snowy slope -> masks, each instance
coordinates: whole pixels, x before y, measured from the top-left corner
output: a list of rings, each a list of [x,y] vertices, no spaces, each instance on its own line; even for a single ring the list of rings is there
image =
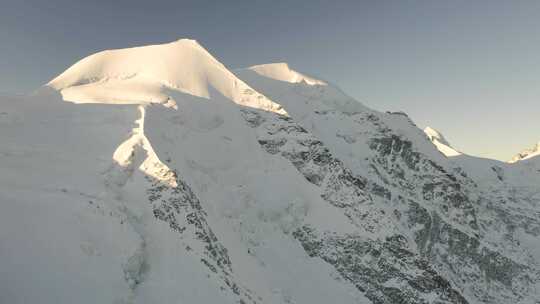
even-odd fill
[[[129,133],[137,114],[136,109],[118,106],[76,106],[59,100],[44,100],[40,98],[1,98],[0,137],[3,143],[0,148],[0,258],[2,267],[0,273],[0,303],[7,303],[97,303],[113,303],[116,299],[130,297],[130,289],[123,277],[122,266],[137,249],[141,241],[139,235],[126,225],[126,216],[116,206],[106,203],[107,197],[101,174],[111,165],[111,157],[117,146]]]
[[[305,303],[338,301],[344,303],[370,303],[351,283],[337,281],[338,274],[327,264],[310,258],[290,233],[301,222],[319,223],[334,231],[353,231],[344,216],[322,200],[318,192],[285,160],[273,157],[262,150],[252,130],[240,114],[244,106],[280,113],[285,113],[216,62],[209,67],[194,66],[203,73],[222,70],[208,85],[209,95],[196,93],[206,85],[195,81],[179,90],[167,89],[168,98],[175,102],[155,102],[149,99],[132,105],[109,105],[123,102],[122,96],[132,94],[131,87],[121,84],[112,91],[105,90],[107,100],[91,99],[92,105],[76,105],[64,102],[50,90],[42,89],[36,97],[1,101],[8,106],[2,117],[2,135],[14,143],[2,148],[2,179],[9,183],[2,183],[2,227],[1,248],[11,248],[0,253],[0,258],[12,265],[2,275],[2,302],[11,303],[166,303],[170,302],[193,303]],[[79,89],[79,82],[71,79],[94,79],[96,70],[124,73],[107,61],[101,66],[77,64],[47,86],[57,89],[64,99],[71,99],[71,93]],[[101,79],[84,87],[86,97],[104,92]],[[44,204],[50,210],[42,216],[30,214]],[[160,87],[149,81],[143,89],[156,90]],[[59,239],[48,246],[49,232]],[[42,271],[42,276],[31,278],[32,269]],[[73,259],[66,271],[61,262]],[[179,60],[180,67],[191,67],[191,56],[183,66]],[[64,209],[72,199],[74,211]],[[161,74],[151,76],[161,81],[167,77]],[[177,52],[178,43],[166,45]],[[40,232],[29,227],[48,226]],[[50,199],[41,195],[42,191],[50,192]],[[54,277],[42,284],[45,275]],[[24,285],[26,289],[19,293],[18,285]],[[113,247],[107,242],[119,239]],[[113,115],[126,112],[120,119]],[[24,188],[15,192],[13,185]],[[19,280],[10,281],[15,273]],[[104,291],[95,295],[96,288]],[[102,221],[110,221],[109,228]]]
[[[65,100],[80,103],[119,103],[136,104],[159,103],[175,106],[175,101],[170,94],[183,93],[208,99],[214,95],[221,95],[241,105],[246,105],[279,112],[279,106],[260,95],[248,96],[244,93],[251,89],[236,77],[194,40],[181,39],[172,43],[124,49],[103,51],[87,57],[78,62],[47,84],[47,86],[59,91]]]
[[[424,131],[428,137],[438,149],[442,153],[446,156],[450,157],[455,156],[457,156],[463,154],[453,148],[440,132],[430,127],[425,127]]]
[[[0,146],[0,257],[0,303],[447,303],[534,303],[540,296],[540,237],[538,172],[525,165],[494,164],[461,155],[448,159],[405,114],[375,112],[349,97],[334,85],[297,72],[284,63],[262,65],[231,72],[193,40],[181,40],[167,44],[101,52],[79,61],[31,97],[0,98],[0,137],[5,144]],[[439,135],[437,141],[450,147]]]

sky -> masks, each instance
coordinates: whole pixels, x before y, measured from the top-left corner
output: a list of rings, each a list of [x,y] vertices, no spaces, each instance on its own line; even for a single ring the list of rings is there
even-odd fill
[[[540,140],[540,1],[460,1],[399,1],[395,0],[365,1],[278,1],[213,1],[61,0],[0,0],[0,94],[17,94],[29,92],[44,84],[80,59],[100,50],[169,42],[182,38],[196,39],[219,60],[231,69],[272,62],[288,62],[292,68],[336,84],[351,96],[370,107],[382,111],[405,111],[419,127],[430,126],[440,131],[456,149],[472,155],[505,160]]]

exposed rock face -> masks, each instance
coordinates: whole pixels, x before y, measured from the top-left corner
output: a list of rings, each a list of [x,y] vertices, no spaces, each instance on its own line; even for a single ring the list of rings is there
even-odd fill
[[[357,225],[362,231],[387,236],[383,239],[366,237],[365,233],[338,235],[330,231],[320,231],[315,227],[307,226],[299,227],[293,234],[310,256],[320,258],[334,266],[342,276],[364,292],[375,303],[430,303],[434,301],[455,303],[519,301],[525,292],[519,287],[538,280],[538,270],[489,248],[494,244],[485,243],[481,236],[491,232],[489,226],[496,223],[481,223],[484,229],[479,228],[480,200],[474,201],[474,194],[471,198],[467,191],[477,191],[473,182],[465,177],[448,172],[421,153],[414,150],[414,144],[395,135],[383,127],[375,116],[368,116],[367,121],[374,122],[380,129],[383,136],[369,139],[369,147],[377,153],[369,162],[375,176],[356,176],[331,154],[324,144],[288,117],[252,110],[243,110],[246,121],[257,130],[259,143],[268,153],[281,155],[290,161],[304,176],[309,182],[321,188],[321,197],[344,212],[353,224]],[[496,291],[484,289],[489,284],[498,284],[500,289]],[[508,216],[502,213],[501,222]],[[375,180],[385,181],[381,186]],[[390,195],[397,192],[396,198]],[[407,232],[402,234],[403,227]]]
[[[317,110],[319,99],[325,97],[324,88],[304,86],[287,87],[276,83],[281,95],[296,94],[298,104],[305,98],[314,109],[311,115],[303,111],[301,123],[318,132],[312,121],[351,121],[357,130],[337,131],[334,135],[352,148],[363,141],[369,148],[368,157],[354,159],[353,166],[368,169],[351,173],[355,179],[361,181],[355,199],[348,199],[355,207],[342,201],[340,206],[352,221],[364,230],[358,235],[343,235],[338,238],[329,236],[330,232],[307,226],[300,228],[294,233],[311,256],[319,257],[336,267],[347,278],[365,290],[373,290],[365,294],[375,303],[393,303],[381,286],[368,284],[368,279],[360,273],[366,273],[371,264],[360,266],[358,262],[351,262],[355,251],[347,251],[349,263],[339,263],[340,252],[335,245],[346,242],[383,247],[387,240],[402,240],[393,246],[414,256],[413,260],[426,262],[443,283],[431,289],[419,288],[405,271],[400,274],[371,269],[371,273],[386,275],[384,283],[392,278],[406,284],[399,287],[399,298],[408,303],[430,303],[434,301],[458,303],[484,303],[529,302],[534,301],[533,291],[540,278],[534,250],[518,244],[516,233],[521,229],[534,238],[538,237],[537,229],[539,221],[532,222],[527,212],[538,214],[538,199],[522,194],[517,205],[507,206],[509,201],[516,201],[515,188],[491,192],[480,186],[466,174],[467,170],[425,152],[421,142],[407,136],[403,128],[415,129],[414,124],[404,115],[398,129],[391,122],[395,113],[382,114],[367,110],[361,111]],[[270,125],[286,134],[278,137],[272,132],[259,132],[264,139],[262,145],[271,153],[280,153],[294,163],[308,180],[320,180],[301,170],[317,158],[314,149],[310,149],[309,158],[304,157],[305,163],[298,163],[302,156],[291,157],[291,134],[304,130],[300,127],[278,127],[280,119],[273,119]],[[254,77],[251,83],[264,93],[269,84]],[[422,273],[415,262],[408,266],[409,273]],[[321,157],[332,159],[327,149],[319,149]],[[388,255],[385,261],[398,261],[403,264],[406,259],[393,259]],[[326,132],[322,142],[335,141]],[[499,168],[496,175],[504,178],[504,168]],[[365,259],[371,251],[358,250]],[[258,118],[261,129],[271,129],[260,122],[266,120]],[[372,239],[366,237],[369,231],[377,234]],[[363,268],[354,274],[352,265]],[[298,113],[285,107],[294,116]],[[348,180],[342,173],[342,183]]]
[[[399,236],[382,241],[366,240],[360,236],[348,235],[338,237],[330,235],[320,236],[316,235],[310,227],[305,226],[295,232],[294,236],[300,241],[308,254],[313,257],[319,257],[335,267],[343,277],[353,282],[358,289],[365,291],[368,298],[374,303],[428,303],[434,301],[456,303],[468,303],[459,291],[455,290],[448,281],[434,270],[428,261],[423,259],[406,249],[405,240]]]
[[[206,219],[207,215],[201,206],[200,202],[188,185],[178,177],[177,173],[164,166],[157,164],[160,169],[160,179],[146,178],[151,185],[147,188],[148,200],[152,206],[154,217],[165,222],[184,239],[193,240],[184,247],[189,252],[193,252],[200,257],[200,262],[206,266],[222,283],[222,290],[228,290],[235,295],[240,303],[257,303],[249,291],[238,285],[232,273],[231,262],[226,248],[220,243]],[[185,234],[190,234],[186,238]]]

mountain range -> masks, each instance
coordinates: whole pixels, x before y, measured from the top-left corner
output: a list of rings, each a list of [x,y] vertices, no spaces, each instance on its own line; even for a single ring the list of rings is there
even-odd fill
[[[377,112],[350,97],[332,83],[305,75],[280,62],[231,71],[194,40],[182,39],[171,43],[106,51],[87,56],[29,96],[0,96],[0,286],[0,303],[286,303],[290,304],[339,303],[540,303],[540,156],[537,148],[523,153],[509,163],[475,157],[456,150],[434,128],[419,129],[404,112]]]

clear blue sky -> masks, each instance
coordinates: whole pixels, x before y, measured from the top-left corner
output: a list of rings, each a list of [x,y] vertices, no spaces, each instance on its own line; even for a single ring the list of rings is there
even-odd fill
[[[300,71],[329,80],[366,105],[379,110],[403,110],[421,127],[428,125],[440,130],[455,147],[473,155],[504,159],[540,140],[540,1],[251,1],[222,1],[50,0],[1,0],[0,5],[0,92],[14,93],[30,91],[43,84],[76,61],[99,50],[166,42],[182,38],[194,38],[226,65],[233,68],[284,60]]]

